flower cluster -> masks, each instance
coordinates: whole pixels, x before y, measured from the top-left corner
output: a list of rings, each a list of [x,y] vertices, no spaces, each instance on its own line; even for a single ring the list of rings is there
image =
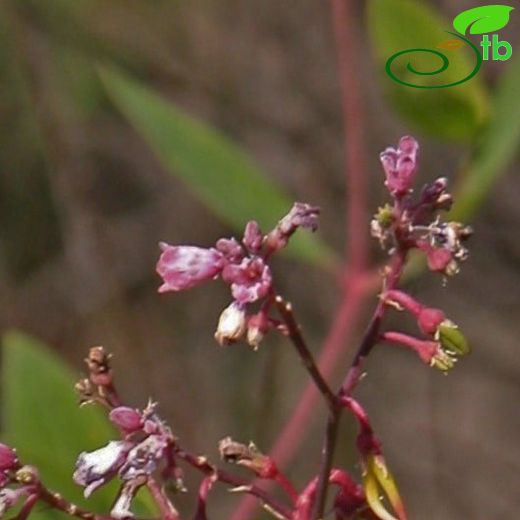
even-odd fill
[[[447,179],[439,178],[424,187],[416,201],[412,199],[414,177],[417,169],[418,145],[412,137],[402,137],[397,149],[387,148],[380,156],[386,178],[385,183],[393,199],[393,205],[388,204],[378,210],[371,223],[372,235],[379,239],[382,247],[404,259],[410,250],[416,249],[424,253],[430,270],[448,276],[456,274],[461,264],[469,255],[464,243],[471,234],[471,228],[458,222],[442,222],[438,212],[450,210],[453,200],[447,189]],[[385,332],[380,336],[384,341],[404,346],[416,351],[424,362],[445,372],[451,369],[459,358],[469,353],[470,349],[465,338],[456,325],[447,318],[442,310],[426,307],[404,292],[390,287],[381,296],[384,304],[410,312],[415,318],[423,337],[417,338],[398,332]]]
[[[263,234],[257,222],[252,220],[246,224],[241,243],[234,238],[220,238],[212,248],[205,248],[184,245],[172,246],[165,243],[160,244],[162,253],[157,264],[157,271],[164,281],[158,292],[180,291],[189,289],[203,282],[219,277],[230,286],[233,301],[221,314],[215,335],[216,339],[221,346],[237,341],[247,333],[248,344],[256,348],[267,331],[275,325],[268,316],[269,296],[272,292],[273,278],[268,261],[272,254],[286,246],[293,233],[299,228],[309,229],[315,231],[318,224],[319,208],[303,203],[295,203],[287,215],[283,217],[269,233]],[[266,302],[259,312],[247,315],[247,306],[256,302]]]
[[[417,249],[425,253],[430,270],[449,276],[457,274],[461,262],[467,259],[468,251],[463,245],[472,232],[471,228],[458,222],[442,222],[438,214],[440,210],[450,210],[452,203],[452,196],[447,190],[447,179],[442,177],[425,186],[416,201],[411,198],[417,165],[419,145],[414,138],[408,136],[401,138],[397,149],[387,148],[380,156],[386,179],[385,183],[393,200],[393,205],[388,204],[380,208],[371,222],[371,232],[374,237],[378,238],[383,248],[388,250],[391,254],[398,248],[402,250]]]
[[[155,403],[150,402],[142,412],[123,406],[115,408],[109,413],[109,418],[121,431],[124,437],[120,440],[111,441],[107,445],[92,452],[84,452],[80,454],[77,460],[73,479],[77,484],[85,487],[84,494],[87,498],[97,489],[113,479],[117,475],[123,484],[118,497],[111,511],[111,516],[115,518],[124,518],[133,517],[129,507],[137,491],[157,469],[160,463],[166,460],[174,442],[174,438],[171,431],[157,415]]]

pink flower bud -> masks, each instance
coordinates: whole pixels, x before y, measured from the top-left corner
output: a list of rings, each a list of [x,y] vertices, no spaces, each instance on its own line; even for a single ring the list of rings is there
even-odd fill
[[[262,245],[263,239],[263,235],[257,222],[255,221],[251,221],[247,223],[244,233],[243,243],[250,252],[255,254],[260,252]]]
[[[320,211],[319,207],[312,206],[306,203],[296,202],[287,215],[280,220],[277,225],[266,237],[266,247],[271,252],[276,251],[286,246],[291,235],[299,228],[309,229],[314,232],[317,228]]]
[[[440,324],[446,320],[446,316],[442,310],[433,308],[423,308],[420,312],[418,316],[417,320],[419,327],[424,334],[431,336],[435,335]]]
[[[161,243],[160,246],[163,251],[158,261],[156,269],[158,273],[163,279],[164,283],[159,289],[159,292],[178,291],[189,289],[204,281],[214,278],[222,269],[225,264],[223,254],[215,249],[206,249],[193,246],[171,246],[165,243]]]
[[[143,424],[142,416],[138,411],[128,407],[120,406],[112,410],[109,415],[109,419],[118,427],[126,433],[132,433],[141,429]]]
[[[18,467],[19,463],[16,453],[13,449],[8,446],[4,444],[0,443],[0,471],[5,471],[15,469]]]
[[[401,139],[397,150],[390,147],[386,149],[380,154],[380,158],[386,177],[385,184],[392,195],[399,197],[406,195],[411,190],[414,180],[416,171],[417,163],[416,159],[418,150],[418,143],[413,137],[406,136]]]
[[[261,311],[249,317],[247,327],[247,338],[248,344],[256,350],[265,335],[269,329],[269,319],[266,312]]]

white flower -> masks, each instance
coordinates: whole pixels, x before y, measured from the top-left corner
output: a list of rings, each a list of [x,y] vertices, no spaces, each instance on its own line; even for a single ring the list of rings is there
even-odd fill
[[[223,311],[220,317],[215,335],[215,338],[220,345],[224,346],[234,342],[241,338],[244,334],[246,329],[246,314],[243,306],[236,302],[233,302]]]
[[[105,483],[113,477],[124,462],[128,453],[132,446],[132,443],[121,441],[111,441],[104,447],[89,453],[85,452],[81,453],[78,458],[76,464],[76,469],[73,476],[74,481],[80,485],[85,486],[84,495],[87,499],[93,491]]]

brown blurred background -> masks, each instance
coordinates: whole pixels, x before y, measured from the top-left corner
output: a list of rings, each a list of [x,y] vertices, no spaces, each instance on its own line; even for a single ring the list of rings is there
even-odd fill
[[[270,337],[256,354],[243,345],[221,350],[213,341],[214,326],[221,309],[228,303],[228,290],[220,281],[180,294],[157,295],[159,280],[154,271],[159,241],[205,245],[231,233],[181,183],[163,169],[143,141],[107,100],[95,75],[94,62],[115,61],[192,114],[210,122],[238,141],[294,198],[322,206],[321,236],[338,251],[343,251],[344,222],[343,135],[335,54],[328,3],[315,0],[277,2],[272,0],[112,1],[91,0],[5,1],[0,9],[0,330],[19,328],[51,344],[79,373],[86,348],[101,343],[113,352],[121,390],[131,403],[141,407],[152,395],[177,434],[192,450],[216,457],[216,441],[227,434],[269,450],[307,379],[287,343]],[[475,351],[447,377],[423,367],[412,354],[389,348],[377,349],[369,363],[369,374],[359,391],[383,440],[387,459],[398,479],[413,520],[501,520],[516,518],[520,507],[520,342],[520,244],[518,237],[520,182],[517,157],[475,218],[470,260],[446,288],[436,276],[424,275],[410,284],[411,293],[444,310],[465,329]],[[367,56],[359,73],[363,87],[371,212],[385,199],[377,153],[411,130],[384,100],[363,21],[363,2],[357,2],[358,39]],[[294,303],[309,340],[316,350],[325,333],[338,295],[335,280],[313,268],[281,258],[274,264],[279,287]],[[422,146],[421,173],[423,180],[452,175],[469,154],[467,146],[447,144],[416,132]],[[300,486],[317,468],[325,410],[319,409],[310,427],[312,434],[289,472]],[[212,497],[215,518],[225,518],[237,498],[217,489]],[[461,1],[428,2],[449,18],[476,3]],[[346,427],[340,459],[353,468],[352,435]],[[503,34],[520,51],[518,12]],[[492,87],[506,64],[488,64],[481,72]],[[383,258],[374,243],[374,259]]]

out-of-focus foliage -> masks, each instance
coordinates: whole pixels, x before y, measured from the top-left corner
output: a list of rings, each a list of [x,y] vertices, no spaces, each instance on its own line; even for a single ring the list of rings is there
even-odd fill
[[[98,491],[87,501],[82,497],[82,489],[73,482],[72,475],[77,457],[81,452],[99,448],[118,435],[111,426],[102,410],[94,405],[80,408],[74,390],[74,378],[67,367],[41,343],[21,333],[9,333],[4,337],[2,347],[2,441],[15,447],[22,462],[34,465],[40,470],[44,483],[52,489],[58,490],[65,498],[104,514],[110,507],[117,492],[116,482]],[[44,506],[37,506],[37,512],[31,515],[31,520],[51,520],[57,518],[58,512],[45,510]],[[142,499],[138,501],[138,509],[143,513],[151,510],[144,504],[149,504],[149,497],[142,493]]]
[[[420,49],[424,51],[405,54],[396,59],[397,77],[410,83],[425,86],[450,84],[466,77],[475,65],[475,56],[463,48],[449,50],[438,46],[451,37],[446,31],[451,29],[451,23],[445,19],[430,5],[412,0],[369,0],[367,12],[368,28],[374,50],[383,75],[385,62],[394,54],[409,49]],[[394,107],[406,121],[419,130],[434,136],[454,140],[469,140],[474,138],[486,120],[490,111],[488,95],[483,83],[477,73],[471,80],[450,88],[419,88],[407,87],[397,83],[385,75],[380,77],[383,88]],[[430,75],[425,73],[438,69],[441,64],[440,57],[424,50],[429,49],[445,54],[449,60],[449,65],[445,71],[439,74]],[[406,69],[408,62],[423,75],[415,74]]]
[[[464,219],[473,216],[483,202],[497,180],[505,171],[517,152],[520,139],[520,104],[518,100],[520,91],[520,60],[517,56],[510,64],[500,79],[494,99],[494,112],[490,123],[479,139],[479,146],[470,163],[463,172],[457,191],[456,205],[453,209],[454,219]]]
[[[190,117],[143,85],[114,69],[105,67],[101,69],[101,76],[111,98],[145,139],[169,171],[183,180],[202,201],[217,215],[236,229],[240,233],[252,214],[264,229],[269,229],[292,205],[291,199],[253,163],[244,150],[214,129]],[[315,235],[301,234],[291,242],[288,252],[294,257],[324,266],[330,266],[335,255]]]

